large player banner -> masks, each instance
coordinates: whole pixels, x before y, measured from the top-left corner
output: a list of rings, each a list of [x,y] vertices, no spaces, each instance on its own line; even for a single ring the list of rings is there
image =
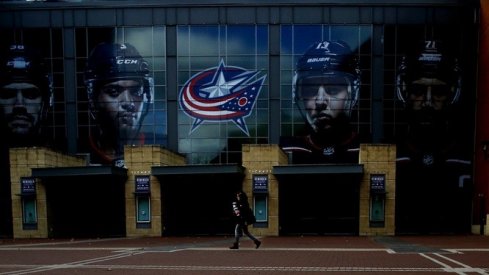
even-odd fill
[[[362,130],[366,135],[370,122],[370,117],[368,108],[361,112],[363,106],[369,106],[370,88],[370,70],[371,28],[364,26],[341,26],[312,25],[308,26],[286,26],[282,28],[282,60],[281,67],[284,72],[282,81],[282,120],[280,146],[287,154],[291,163],[357,163]]]
[[[392,114],[396,116],[393,140],[397,145],[396,188],[396,230],[401,233],[419,233],[420,231],[444,233],[467,232],[470,228],[470,210],[471,206],[470,191],[472,187],[472,118],[474,112],[470,103],[474,91],[467,88],[463,81],[474,81],[466,78],[469,74],[465,73],[469,68],[462,63],[462,53],[458,38],[447,28],[434,28],[430,29],[411,27],[398,27],[396,46],[389,49],[396,53],[394,63],[393,87],[394,92],[395,110]],[[394,39],[394,28],[387,32],[386,39]],[[407,36],[414,33],[418,35]]]
[[[145,27],[141,28],[107,28],[77,29],[77,55],[80,69],[78,76],[78,99],[79,110],[78,115],[80,139],[79,149],[90,153],[90,162],[94,163],[124,167],[124,145],[156,144],[166,146],[166,95],[164,79],[165,71],[165,45],[161,42],[165,40],[165,30],[161,27]]]

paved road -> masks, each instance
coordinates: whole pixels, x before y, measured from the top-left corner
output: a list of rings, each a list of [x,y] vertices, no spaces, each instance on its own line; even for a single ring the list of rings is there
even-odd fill
[[[232,251],[228,248],[233,240],[229,237],[179,237],[133,238],[77,240],[22,240],[0,239],[0,274],[143,274],[205,274],[291,274],[374,274],[489,274],[489,236],[471,235],[467,236],[419,236],[379,237],[345,236],[264,237],[260,249],[255,249],[252,242],[246,238],[242,238],[241,249]]]

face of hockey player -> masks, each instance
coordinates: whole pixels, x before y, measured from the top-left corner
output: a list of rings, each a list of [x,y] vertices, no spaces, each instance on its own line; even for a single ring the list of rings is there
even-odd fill
[[[315,78],[309,78],[304,80],[300,87],[308,122],[316,132],[322,130],[331,128],[335,120],[342,115],[347,115],[348,101],[350,100],[348,90],[350,86],[350,83],[346,77],[317,77]]]
[[[444,82],[438,79],[434,78],[428,78],[422,77],[412,82],[409,88],[408,98],[407,99],[413,111],[429,110],[434,111],[440,111],[444,109],[449,103],[449,97],[452,92],[450,86]]]
[[[143,105],[143,97],[144,95],[142,83],[135,80],[118,80],[116,81],[110,82],[102,86],[95,101],[99,114],[99,118],[102,125],[108,125],[116,128],[121,136],[121,137],[132,138],[136,135],[140,127]]]
[[[21,82],[19,83],[11,83],[0,87],[0,108],[5,118],[9,130],[15,135],[26,135],[37,132],[39,124],[42,107],[42,94],[39,88],[33,84],[25,82]]]

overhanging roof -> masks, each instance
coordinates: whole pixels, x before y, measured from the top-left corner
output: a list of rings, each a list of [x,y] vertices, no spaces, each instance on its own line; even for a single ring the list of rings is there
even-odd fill
[[[87,176],[108,176],[127,177],[127,169],[118,167],[110,166],[81,166],[79,167],[59,167],[37,168],[32,168],[32,176],[38,178],[72,177]]]
[[[194,165],[172,166],[153,166],[151,169],[151,174],[155,176],[174,175],[183,175],[216,174],[244,175],[244,169],[241,165],[235,164],[224,164],[214,165]]]
[[[364,173],[363,167],[364,168],[363,164],[321,164],[299,165],[298,164],[294,165],[273,166],[272,174],[280,176],[287,175],[306,175],[337,174],[360,175]]]

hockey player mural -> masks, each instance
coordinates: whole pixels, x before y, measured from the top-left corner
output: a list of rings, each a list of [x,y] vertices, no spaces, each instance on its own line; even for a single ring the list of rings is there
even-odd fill
[[[471,164],[470,151],[463,147],[466,143],[460,139],[463,134],[457,120],[459,110],[457,105],[462,92],[462,72],[457,59],[445,50],[441,41],[430,40],[421,42],[419,51],[409,56],[403,56],[397,71],[396,89],[397,97],[404,106],[407,129],[404,135],[398,139],[397,150],[397,227],[400,232],[415,232],[421,228],[429,232],[465,232],[469,223],[466,219],[470,216],[467,201],[467,196],[470,185]]]
[[[150,75],[149,63],[143,58],[135,47],[130,44],[103,43],[96,46],[89,56],[85,73],[85,82],[87,90],[92,121],[96,123],[90,135],[90,145],[92,149],[92,161],[96,163],[109,164],[120,167],[124,167],[123,152],[124,145],[141,144],[145,141],[140,131],[143,121],[148,111],[149,106],[152,102],[154,93],[153,88],[153,79]]]
[[[323,41],[313,44],[298,61],[292,83],[293,98],[306,123],[307,134],[291,137],[282,137],[281,144],[282,149],[288,154],[293,163],[299,163],[358,162],[359,143],[357,134],[350,126],[350,118],[352,110],[357,104],[360,86],[360,71],[357,59],[348,45],[343,41]]]
[[[39,50],[29,46],[20,44],[15,44],[10,46],[7,52],[1,57],[0,70],[0,113],[4,137],[10,147],[45,145],[48,141],[43,128],[47,114],[53,103],[53,88],[51,75],[49,73],[43,58]]]

